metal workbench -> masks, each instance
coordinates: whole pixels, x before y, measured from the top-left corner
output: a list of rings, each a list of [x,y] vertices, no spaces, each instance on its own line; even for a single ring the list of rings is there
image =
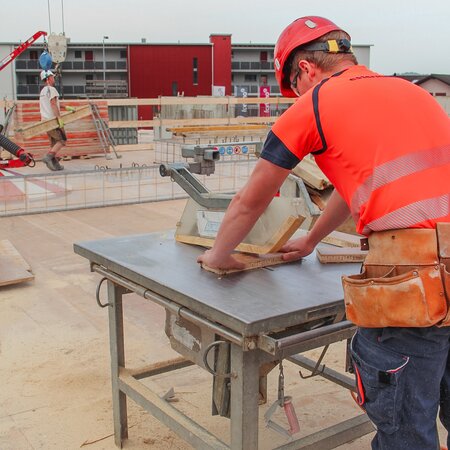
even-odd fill
[[[343,319],[344,309],[342,298],[341,274],[357,272],[358,268],[355,264],[337,264],[321,265],[313,254],[300,262],[222,276],[205,271],[195,261],[203,249],[174,242],[173,232],[154,234],[120,237],[74,244],[75,252],[89,260],[92,270],[102,275],[108,284],[107,304],[99,299],[100,283],[97,292],[97,302],[109,310],[109,320],[115,442],[120,447],[128,435],[127,424],[126,395],[131,398],[173,430],[197,449],[219,449],[254,450],[258,448],[258,405],[261,395],[261,367],[285,358],[349,389],[353,389],[353,380],[303,357],[299,353],[350,338],[355,328]],[[229,370],[231,435],[230,447],[183,414],[140,382],[142,378],[195,364],[214,372],[214,347],[226,342],[229,346],[230,360]],[[164,365],[158,364],[131,371],[125,367],[123,324],[123,295],[132,292],[165,307],[166,312],[166,332],[172,345],[183,357]],[[319,432],[288,443],[278,448],[289,449],[330,449],[370,432],[373,428],[364,414]]]

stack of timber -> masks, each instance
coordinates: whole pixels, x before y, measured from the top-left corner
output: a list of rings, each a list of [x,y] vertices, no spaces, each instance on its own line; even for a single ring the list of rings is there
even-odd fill
[[[67,144],[63,150],[58,154],[61,156],[78,157],[87,155],[104,154],[95,126],[91,113],[73,122],[66,124],[64,128],[68,139]],[[22,129],[26,130],[30,125],[39,123],[41,120],[39,106],[39,101],[18,101],[14,113],[14,129],[18,130]],[[22,147],[33,155],[35,159],[40,160],[47,152],[51,146],[46,131],[27,139],[26,134],[17,131],[11,138],[16,144]],[[95,103],[99,110],[100,116],[108,125],[108,110],[107,101],[101,100],[90,101],[76,100],[65,100],[60,102],[62,114],[66,114],[65,107],[68,106],[78,109],[89,105],[89,103]]]

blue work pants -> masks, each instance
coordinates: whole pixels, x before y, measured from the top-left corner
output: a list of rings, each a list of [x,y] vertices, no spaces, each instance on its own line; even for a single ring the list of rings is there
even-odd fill
[[[450,428],[450,361],[448,357],[450,342],[450,327],[430,327],[428,328],[359,328],[351,343],[351,352],[356,371],[359,375],[364,391],[359,393],[364,401],[364,408],[378,430],[372,443],[372,450],[439,450],[439,442],[436,423],[439,406],[439,417],[448,432]]]

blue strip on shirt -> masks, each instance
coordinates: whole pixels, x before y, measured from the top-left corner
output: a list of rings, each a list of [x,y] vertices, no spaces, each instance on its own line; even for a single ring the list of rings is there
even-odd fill
[[[300,162],[300,159],[290,151],[280,139],[271,131],[270,131],[264,144],[260,157],[280,167],[291,170]]]

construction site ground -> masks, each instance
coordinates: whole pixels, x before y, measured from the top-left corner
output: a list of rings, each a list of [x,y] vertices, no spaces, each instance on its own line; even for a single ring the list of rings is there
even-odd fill
[[[88,261],[73,252],[73,242],[116,236],[174,230],[186,200],[161,202],[0,218],[0,237],[10,241],[31,266],[35,277],[35,281],[0,288],[0,450],[55,449],[114,449],[109,352],[109,341],[107,311],[98,307],[95,300],[95,290],[101,276],[89,271]],[[315,432],[361,413],[359,408],[346,390],[319,377],[302,380],[297,367],[285,362],[286,394],[291,396],[300,422],[300,432],[297,437]],[[124,312],[127,366],[136,367],[177,357],[164,333],[165,309],[130,293],[125,298]],[[173,386],[177,402],[173,404],[225,441],[229,443],[229,419],[210,416],[212,376],[202,369],[192,366],[179,371],[153,377],[152,386],[156,385],[161,396]],[[128,405],[129,438],[123,446],[127,449],[187,449],[192,448],[166,427],[129,400]],[[268,449],[287,443],[287,439],[264,426],[263,414],[277,395],[277,368],[269,376],[269,403],[260,407],[260,449]],[[332,345],[324,361],[327,366],[343,372],[345,356],[344,342]],[[119,161],[105,161],[103,157],[63,162],[68,169],[92,168],[97,164],[116,165]],[[369,449],[373,433],[339,448],[351,450]],[[143,162],[152,158],[145,152],[126,152],[120,162]],[[36,169],[46,171],[41,162]],[[318,357],[319,350],[307,354]],[[275,419],[282,421],[281,415]]]

